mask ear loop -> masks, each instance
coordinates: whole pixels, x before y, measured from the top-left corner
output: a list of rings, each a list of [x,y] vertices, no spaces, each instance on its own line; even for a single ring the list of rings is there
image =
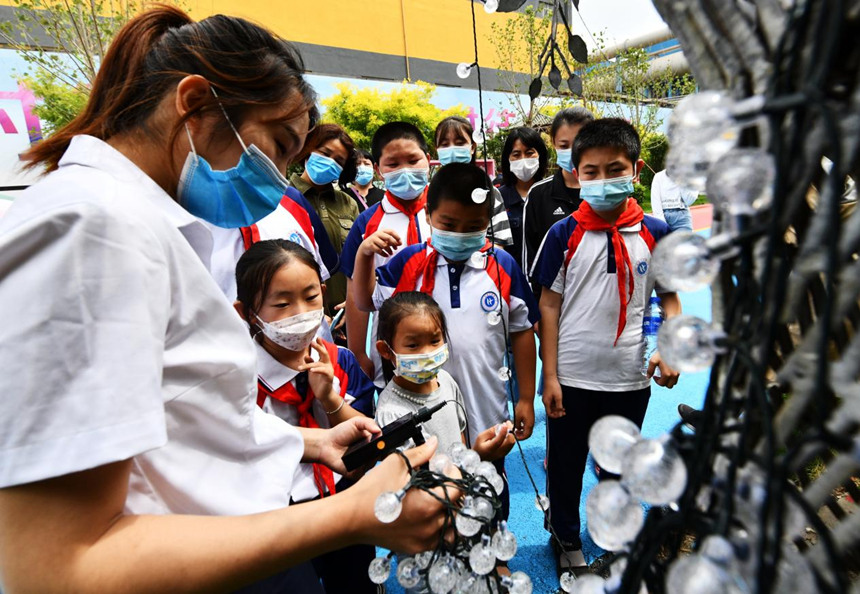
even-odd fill
[[[190,144],[191,150],[195,157],[198,157],[195,145],[188,126],[188,125],[187,121],[184,125],[185,130]]]
[[[247,153],[248,149],[229,117],[223,104],[221,103],[217,93],[214,87],[210,85],[210,89],[212,92],[227,122],[231,129],[234,133],[243,149],[243,151]]]

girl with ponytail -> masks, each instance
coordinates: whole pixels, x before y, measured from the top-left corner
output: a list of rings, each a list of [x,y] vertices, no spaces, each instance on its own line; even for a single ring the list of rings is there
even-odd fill
[[[159,7],[133,18],[120,32],[103,61],[86,108],[75,120],[24,155],[29,165],[46,173],[0,219],[0,520],[0,589],[4,592],[173,592],[250,590],[276,592],[283,590],[282,571],[325,552],[362,542],[415,553],[436,546],[445,513],[428,494],[409,492],[399,519],[383,529],[372,513],[378,493],[399,489],[409,480],[404,462],[393,456],[347,491],[296,507],[289,507],[292,478],[299,462],[321,463],[342,474],[341,455],[350,444],[379,430],[371,419],[351,418],[330,429],[297,429],[256,407],[255,346],[207,270],[213,254],[211,230],[200,219],[224,228],[248,226],[274,209],[284,192],[286,168],[299,153],[316,118],[314,93],[303,77],[301,57],[291,45],[245,20],[218,15],[196,22],[176,8]],[[429,461],[434,443],[406,453],[414,467]]]

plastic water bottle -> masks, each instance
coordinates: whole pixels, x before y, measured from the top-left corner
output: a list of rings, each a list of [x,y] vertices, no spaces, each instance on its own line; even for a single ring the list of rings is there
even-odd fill
[[[643,355],[642,364],[642,374],[647,376],[651,357],[657,349],[657,335],[664,318],[660,298],[656,296],[652,296],[643,317],[642,348]],[[660,377],[660,370],[658,366],[654,372],[654,377]]]

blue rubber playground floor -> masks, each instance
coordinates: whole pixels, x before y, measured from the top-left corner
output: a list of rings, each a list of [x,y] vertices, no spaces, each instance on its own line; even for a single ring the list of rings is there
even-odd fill
[[[506,458],[506,467],[511,495],[511,507],[509,527],[518,538],[518,552],[509,565],[512,571],[523,570],[532,578],[535,594],[554,593],[559,589],[554,560],[548,542],[548,534],[543,527],[543,515],[535,506],[535,493],[520,455],[516,447]],[[708,383],[709,371],[692,374],[683,374],[675,387],[669,390],[652,383],[652,394],[642,431],[643,437],[656,437],[667,432],[680,421],[677,411],[678,404],[685,403],[696,408],[702,407]],[[545,473],[543,464],[546,440],[546,414],[542,403],[538,397],[535,403],[536,421],[533,436],[521,443],[527,466],[541,493],[545,493]],[[597,481],[590,458],[584,477],[580,513],[584,520],[582,533],[583,551],[589,563],[605,552],[592,542],[588,534],[585,507],[586,497]],[[684,313],[711,320],[711,296],[709,288],[698,292],[680,294]],[[390,593],[404,592],[393,576],[386,583],[386,591]]]

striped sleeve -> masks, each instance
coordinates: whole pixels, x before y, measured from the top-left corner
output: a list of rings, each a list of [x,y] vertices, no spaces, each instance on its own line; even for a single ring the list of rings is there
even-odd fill
[[[348,278],[352,278],[354,269],[355,259],[358,249],[364,239],[368,221],[380,206],[379,202],[361,213],[355,221],[348,234],[340,256],[340,269]]]
[[[509,246],[513,245],[513,237],[510,224],[501,194],[497,188],[493,188],[493,194],[494,204],[491,222],[494,236],[494,242],[499,245],[504,246]]]
[[[373,296],[374,309],[380,309],[385,300],[391,297],[404,283],[410,281],[404,275],[413,260],[419,259],[426,248],[425,244],[414,244],[400,250],[385,264],[376,269],[376,285]],[[408,288],[414,291],[414,284]]]
[[[345,348],[338,346],[338,364],[345,374],[346,380],[345,395],[352,398],[350,406],[368,417],[373,418],[375,387],[372,382],[361,369],[352,352]]]
[[[571,216],[554,224],[544,238],[536,257],[532,275],[539,284],[558,293],[563,293],[565,280],[565,262],[568,250],[568,242],[577,223]]]
[[[319,260],[327,272],[329,277],[337,272],[340,264],[339,257],[326,232],[322,222],[315,210],[299,190],[293,187],[288,187],[284,197],[290,200],[282,200],[282,204],[296,219],[315,246]],[[303,212],[307,218],[307,222],[303,221],[304,217],[300,217]]]

